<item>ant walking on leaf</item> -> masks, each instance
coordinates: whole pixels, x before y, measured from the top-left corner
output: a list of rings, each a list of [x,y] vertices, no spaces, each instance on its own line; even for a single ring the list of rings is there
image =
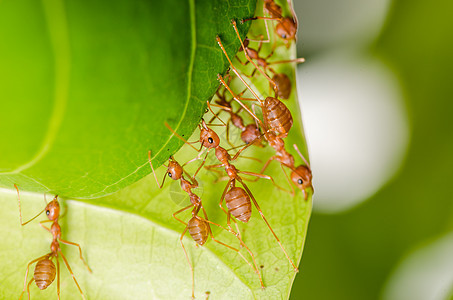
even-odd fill
[[[27,289],[28,299],[30,299],[30,285],[34,280],[39,289],[43,290],[50,286],[57,276],[57,296],[60,300],[60,270],[59,257],[61,257],[72,277],[83,299],[86,299],[67,260],[63,254],[59,243],[61,243],[78,247],[80,258],[90,273],[92,272],[82,255],[82,251],[79,244],[64,240],[61,237],[61,228],[58,222],[60,215],[60,207],[58,199],[58,195],[56,195],[52,201],[48,203],[44,209],[31,219],[24,223],[22,221],[21,205],[18,186],[14,185],[17,191],[20,218],[20,222],[22,226],[27,224],[39,216],[43,212],[45,212],[48,219],[39,223],[40,226],[48,231],[52,234],[53,238],[50,248],[51,252],[29,262],[26,271],[23,290],[20,296],[20,300]],[[33,276],[27,284],[27,279],[30,265],[37,262],[35,268]],[[46,227],[44,224],[49,222],[53,223],[50,228]],[[55,259],[56,263],[56,269],[53,260]]]
[[[252,269],[258,276],[262,288],[264,288],[264,284],[260,273],[256,263],[254,254],[252,252],[240,237],[238,233],[234,232],[231,228],[226,228],[209,220],[205,209],[199,196],[191,191],[199,186],[195,178],[190,176],[176,160],[171,156],[161,185],[159,183],[154,168],[151,161],[151,151],[149,151],[148,156],[150,165],[159,188],[162,188],[167,175],[174,180],[180,180],[181,187],[189,196],[191,204],[179,210],[172,215],[178,221],[185,225],[185,228],[180,237],[180,243],[188,263],[191,270],[192,282],[192,298],[194,298],[195,283],[194,278],[194,271],[193,267],[183,243],[183,238],[186,232],[188,231],[193,240],[199,245],[202,246],[206,243],[209,236],[215,242],[236,252]],[[214,225],[235,235],[240,242],[241,246],[245,248],[252,258],[254,266],[246,259],[238,249],[228,245],[214,238],[210,225],[210,224]],[[190,209],[191,207],[192,209],[191,213],[192,217],[187,223],[177,217],[177,215]],[[185,179],[184,175],[190,177],[192,182]],[[200,211],[203,213],[203,217],[198,215]]]

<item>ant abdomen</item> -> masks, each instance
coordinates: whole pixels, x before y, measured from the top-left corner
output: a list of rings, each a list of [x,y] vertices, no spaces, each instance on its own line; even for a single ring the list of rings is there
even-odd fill
[[[205,221],[195,216],[189,220],[188,225],[188,229],[189,233],[195,242],[200,245],[204,245],[207,240],[209,233],[209,224]]]
[[[277,135],[281,138],[286,137],[293,124],[293,119],[291,113],[284,103],[276,98],[271,97],[267,97],[263,109],[263,116],[265,124]]]
[[[54,264],[50,259],[46,258],[39,261],[38,262],[35,267],[34,274],[34,279],[39,289],[42,290],[46,289],[54,280],[56,275],[56,269]]]
[[[273,1],[264,1],[264,8],[272,17],[277,18],[281,17],[282,13],[282,8]]]
[[[250,144],[251,142],[255,142],[256,145],[260,145],[260,139],[259,141],[260,136],[260,132],[256,125],[254,124],[250,124],[245,127],[241,134],[241,140],[247,144]]]
[[[277,94],[279,98],[284,99],[288,99],[291,93],[291,82],[289,78],[286,74],[282,73],[276,73],[272,78],[273,82],[274,81],[278,88],[278,90]],[[272,89],[272,83],[270,83],[271,87]]]
[[[249,195],[245,191],[245,190],[239,187],[233,187],[226,193],[225,197],[226,205],[230,213],[237,219],[247,224],[251,216],[251,203]]]

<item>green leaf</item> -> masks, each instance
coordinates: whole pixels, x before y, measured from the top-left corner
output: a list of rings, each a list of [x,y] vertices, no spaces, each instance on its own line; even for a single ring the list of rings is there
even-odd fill
[[[253,16],[255,1],[249,0],[227,1],[110,1],[69,1],[48,0],[40,2],[0,1],[0,99],[2,106],[0,113],[0,126],[4,142],[0,148],[0,186],[10,188],[15,182],[23,190],[54,193],[73,198],[94,198],[110,194],[148,175],[147,152],[152,149],[154,164],[160,165],[181,146],[182,142],[174,138],[170,140],[171,133],[163,124],[167,122],[182,134],[189,135],[196,127],[218,85],[216,74],[224,73],[228,65],[215,40],[217,34],[225,40],[230,56],[241,46],[230,24],[232,18],[240,19]],[[250,24],[246,23],[240,29],[244,36]]]
[[[64,239],[81,244],[83,254],[94,273],[90,274],[79,260],[77,248],[63,245],[63,250],[82,289],[88,299],[190,299],[192,286],[190,269],[179,242],[184,226],[172,217],[173,213],[190,204],[187,195],[182,192],[179,183],[168,178],[163,189],[158,189],[152,174],[119,191],[101,198],[81,201],[68,196],[61,201],[67,214],[60,221]],[[183,241],[194,269],[196,299],[204,299],[209,291],[210,299],[287,299],[296,274],[258,212],[254,207],[251,219],[247,224],[239,224],[242,239],[255,255],[266,289],[262,290],[257,276],[235,251],[209,240],[203,247],[196,247],[192,239],[187,234]],[[23,227],[19,225],[16,193],[11,190],[1,190],[3,208],[0,212],[0,237],[4,238],[0,252],[0,298],[7,299],[18,297],[22,291],[26,266],[28,262],[47,253],[52,237],[35,223]],[[261,179],[257,182],[247,182],[267,219],[293,261],[298,264],[300,260],[311,210],[311,192],[306,202],[299,191],[293,196],[276,188],[271,182]],[[215,183],[218,178],[216,173],[202,170],[197,178],[201,187],[193,191],[203,199],[210,221],[226,226],[226,215],[217,207],[226,184],[225,180]],[[293,93],[286,103],[292,112],[295,122],[289,136],[285,139],[288,150],[296,157],[296,166],[303,162],[291,147],[296,143],[303,153],[307,154],[295,88],[294,65],[281,65],[275,70],[287,73],[293,81]],[[244,152],[244,156],[260,158],[262,163],[241,157],[235,164],[240,170],[258,172],[265,161],[276,153],[270,148],[251,147]],[[43,208],[42,194],[22,192],[21,196],[24,220],[33,216]],[[61,299],[80,299],[80,294],[65,266],[61,264]],[[237,248],[250,261],[248,254],[231,233],[211,225],[215,239]],[[41,292],[34,284],[30,287],[32,299],[56,298],[56,282],[47,289]],[[278,163],[272,162],[267,172],[282,186],[288,189],[288,184]],[[145,160],[150,144],[141,148],[134,144],[135,148],[127,158],[137,155],[141,159],[144,173],[150,173],[150,168]],[[182,163],[194,158],[198,153],[186,145],[174,157]],[[222,36],[222,40],[233,48],[233,42],[237,42],[229,20],[223,25],[230,35]],[[287,59],[296,53],[293,45],[289,52],[283,47],[278,48],[274,60]],[[268,90],[268,82],[259,77],[253,82],[264,95]],[[114,161],[109,163],[104,175],[113,173],[125,163],[121,160],[120,166]],[[222,140],[222,146],[228,147],[225,141],[225,127],[215,127]],[[239,132],[234,128],[230,128],[230,139],[235,143],[238,139]],[[194,172],[199,163],[194,161],[185,168],[190,174]],[[255,32],[264,32],[263,22],[254,22]],[[207,159],[207,165],[217,163],[212,150]],[[160,180],[164,175],[165,167],[160,167],[155,173]],[[166,160],[171,152],[161,151],[162,159]],[[188,213],[179,215],[185,222],[191,217]],[[272,44],[265,44],[263,53],[270,51]],[[245,114],[244,118],[247,124],[254,121]],[[200,138],[196,130],[190,141]],[[223,55],[214,43],[214,52]],[[261,14],[261,4],[258,4],[257,16]],[[204,30],[211,30],[210,25],[204,25]],[[163,133],[169,136],[168,130],[164,127]],[[128,132],[135,135],[136,127]],[[216,87],[215,78],[209,82]],[[73,187],[66,181],[68,191]],[[227,62],[220,55],[218,61]],[[159,163],[159,159],[153,161],[156,167]],[[64,173],[60,173],[58,178],[64,178]],[[125,180],[132,182],[129,175]],[[175,139],[175,145],[182,142]]]

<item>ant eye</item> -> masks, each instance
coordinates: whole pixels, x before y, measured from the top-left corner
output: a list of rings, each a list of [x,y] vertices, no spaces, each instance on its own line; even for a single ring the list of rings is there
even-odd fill
[[[213,139],[210,137],[209,136],[208,141],[211,145],[213,143]]]
[[[286,39],[286,34],[282,34],[281,38],[282,37],[284,39]]]
[[[171,178],[172,177],[172,173],[170,172],[168,172],[168,176]]]
[[[303,184],[303,183],[302,179],[298,179],[297,183],[298,181],[298,184]]]
[[[50,216],[50,211],[48,209],[46,212],[47,217],[49,214]]]

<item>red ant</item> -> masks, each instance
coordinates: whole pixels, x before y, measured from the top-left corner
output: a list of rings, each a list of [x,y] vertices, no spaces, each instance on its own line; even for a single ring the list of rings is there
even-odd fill
[[[268,65],[276,64],[293,63],[291,62],[301,63],[305,61],[305,59],[301,58],[290,60],[275,61],[269,62],[266,60],[272,56],[274,51],[272,51],[265,57],[261,57],[259,53],[260,53],[263,41],[259,41],[258,49],[254,49],[249,46],[249,39],[246,39],[242,42],[243,46],[238,50],[244,52],[247,62],[242,62],[236,55],[236,59],[243,65],[246,65],[252,63],[255,67],[251,74],[246,76],[253,77],[257,70],[269,81],[270,87],[274,89],[275,95],[283,99],[288,99],[291,92],[291,82],[287,75],[283,73],[278,73],[272,68]],[[274,75],[271,79],[266,73],[267,69]],[[235,30],[238,35],[237,27],[235,21],[232,21]],[[252,61],[256,59],[256,63]],[[263,69],[259,68],[260,65]]]
[[[238,77],[254,95],[255,99],[243,98],[235,94],[228,85],[220,74],[218,74],[218,79],[229,91],[233,96],[233,97],[250,115],[256,119],[262,128],[267,128],[267,131],[276,133],[275,134],[279,137],[283,138],[287,136],[290,129],[291,129],[293,122],[292,116],[285,104],[278,99],[273,97],[267,97],[263,102],[259,97],[244,80],[232,63],[224,48],[219,36],[215,37],[219,45],[230,63],[231,68]],[[243,104],[241,100],[250,101],[248,100],[258,101],[262,109],[264,124],[254,113],[250,111],[247,106]]]
[[[292,180],[289,180],[285,172],[286,177],[290,184],[292,189],[291,181],[295,184],[298,189],[302,190],[304,195],[304,199],[307,200],[308,196],[305,190],[307,188],[313,189],[312,184],[312,174],[311,169],[308,163],[298,148],[295,144],[293,146],[305,163],[305,165],[300,165],[295,168],[295,162],[294,158],[291,154],[287,152],[284,146],[284,141],[278,137],[273,134],[269,134],[267,137],[270,146],[274,148],[276,152],[276,155],[271,157],[262,168],[261,173],[263,173],[268,166],[271,161],[274,160],[280,162],[281,166],[285,166],[292,171],[290,176]],[[292,190],[292,194],[294,194],[294,190]]]
[[[269,81],[270,85],[274,88],[276,95],[284,99],[288,99],[291,92],[291,82],[287,76],[282,73],[278,73],[273,69],[268,66],[274,64],[294,63],[292,62],[299,63],[305,62],[305,58],[299,58],[291,60],[287,60],[277,61],[268,62],[267,59],[273,55],[274,51],[273,49],[266,57],[261,57],[259,53],[260,53],[263,44],[263,40],[259,42],[259,45],[257,50],[249,47],[249,39],[242,40],[239,33],[235,19],[231,21],[231,22],[236,33],[241,43],[241,47],[239,51],[243,51],[248,62],[243,62],[237,57],[236,57],[239,62],[244,65],[251,63],[253,64],[255,68],[250,76],[250,77],[254,76],[256,70],[263,74],[265,78]],[[272,79],[264,72],[268,70],[274,75]],[[256,63],[252,61],[256,59]],[[260,65],[263,69],[259,68]]]
[[[25,276],[24,287],[20,296],[20,300],[25,292],[25,288],[27,288],[28,299],[30,299],[30,294],[29,287],[34,280],[40,290],[46,289],[54,280],[57,274],[57,296],[60,300],[60,275],[59,256],[61,256],[77,287],[83,299],[86,299],[72,271],[66,258],[63,254],[60,247],[60,242],[67,245],[72,245],[78,247],[80,256],[80,258],[87,268],[90,273],[92,272],[82,255],[82,251],[79,244],[71,242],[61,239],[61,228],[58,222],[60,215],[60,206],[58,200],[58,195],[56,195],[52,201],[48,203],[44,209],[38,214],[27,222],[22,223],[22,218],[20,204],[20,196],[18,186],[14,185],[17,191],[18,197],[20,220],[22,226],[27,224],[39,216],[41,213],[45,211],[48,219],[39,223],[39,225],[51,233],[53,237],[53,240],[51,244],[51,252],[28,263]],[[37,262],[34,272],[34,277],[27,283],[29,268],[34,262]],[[48,222],[52,222],[52,226],[49,228],[42,224]],[[57,265],[56,269],[53,260],[55,258]]]
[[[282,8],[273,1],[275,0],[264,0],[264,11],[268,13],[271,17],[256,16],[251,18],[243,19],[241,23],[248,21],[260,19],[267,20],[274,20],[278,22],[275,28],[275,32],[285,43],[288,48],[291,40],[296,40],[296,36],[298,25],[297,19],[295,16],[294,10],[288,0],[292,13],[293,17],[282,17]],[[266,31],[268,31],[267,28],[267,22],[266,25]]]
[[[258,126],[256,122],[251,124],[245,125],[243,120],[239,113],[242,109],[241,107],[237,112],[234,112],[231,103],[232,100],[228,101],[226,99],[226,90],[224,87],[223,94],[219,92],[221,85],[216,92],[217,97],[216,104],[209,104],[229,113],[230,117],[225,125],[226,125],[226,137],[229,144],[233,147],[236,147],[230,142],[229,135],[229,121],[236,127],[241,130],[241,140],[246,144],[252,143],[253,144],[260,147],[264,147],[261,143],[261,134]],[[210,124],[214,118],[218,117],[218,113],[211,119]]]
[[[249,221],[251,214],[251,199],[253,203],[284,253],[296,272],[298,272],[298,268],[290,258],[279,239],[268,222],[252,193],[239,174],[240,173],[257,177],[271,180],[275,186],[281,189],[270,176],[251,172],[246,172],[238,170],[230,161],[235,160],[241,151],[239,151],[232,159],[227,150],[220,146],[220,139],[214,131],[208,127],[203,118],[200,128],[200,142],[202,147],[206,147],[208,150],[205,158],[197,171],[202,167],[210,150],[214,148],[216,157],[222,163],[217,165],[207,166],[208,169],[222,167],[224,167],[227,174],[230,179],[222,195],[219,205],[222,210],[228,215],[227,224],[231,231],[230,218],[230,214],[236,218],[245,223]],[[165,124],[174,134],[188,144],[188,142],[180,136],[167,124]],[[236,180],[240,182],[243,188],[235,187]],[[222,205],[225,198],[228,210],[227,212]]]
[[[276,150],[277,155],[271,158],[266,164],[261,173],[263,172],[271,160],[278,160],[281,164],[286,166],[292,170],[291,178],[298,188],[304,191],[304,199],[307,199],[307,195],[305,192],[305,188],[312,187],[311,180],[311,171],[309,167],[301,166],[295,168],[293,156],[287,152],[284,147],[284,143],[282,139],[287,136],[289,131],[292,127],[293,121],[291,113],[284,103],[273,97],[267,97],[264,102],[259,97],[247,83],[246,83],[232,63],[224,49],[219,37],[216,38],[225,55],[230,63],[232,69],[259,102],[262,108],[264,124],[260,121],[261,126],[265,131],[264,135],[269,144]],[[234,93],[222,77],[223,76],[218,75],[218,79],[233,96],[236,101],[242,104],[241,100],[254,100],[256,99],[242,98]],[[245,150],[248,146],[247,145],[239,151]],[[304,161],[305,161],[299,150],[298,151]],[[253,116],[257,119],[254,113]]]
[[[169,164],[165,175],[161,185],[160,186],[151,161],[151,150],[148,153],[150,165],[155,177],[157,184],[161,189],[167,175],[174,180],[181,180],[181,188],[188,193],[191,203],[191,204],[186,207],[179,210],[173,214],[174,218],[186,226],[180,237],[180,242],[191,270],[192,280],[192,298],[194,298],[194,270],[182,241],[187,230],[192,238],[198,245],[203,246],[209,237],[217,243],[235,251],[240,255],[242,259],[246,261],[249,266],[257,273],[260,281],[261,287],[264,288],[264,286],[261,275],[256,264],[254,255],[241,239],[238,233],[234,232],[231,228],[227,229],[219,224],[209,221],[207,214],[198,195],[192,192],[192,189],[198,187],[198,183],[194,178],[192,183],[184,178],[184,174],[190,177],[183,169],[183,167],[172,157],[169,158]],[[239,252],[239,250],[224,243],[214,238],[210,225],[210,223],[232,233],[237,237],[241,244],[248,252],[252,258],[254,266]],[[193,208],[191,213],[192,217],[187,223],[175,216],[191,208]],[[197,215],[200,210],[203,212],[204,218]]]

